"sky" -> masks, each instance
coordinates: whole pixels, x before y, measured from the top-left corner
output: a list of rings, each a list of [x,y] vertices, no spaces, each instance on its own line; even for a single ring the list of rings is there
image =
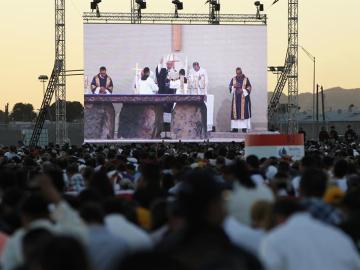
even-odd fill
[[[50,76],[54,61],[54,0],[38,0],[34,1],[12,0],[2,1],[1,6],[2,10],[0,18],[0,70],[3,80],[0,98],[0,110],[4,110],[5,104],[10,103],[10,110],[16,102],[33,103],[36,110],[40,107],[42,100],[42,84],[37,80],[40,73]],[[360,88],[360,25],[359,20],[360,0],[299,0],[299,43],[317,58],[317,82],[323,85],[325,89],[340,86],[347,89]],[[265,11],[268,15],[268,66],[283,65],[287,46],[287,0],[281,0],[275,5],[271,7],[272,0],[262,0],[265,6]],[[82,13],[90,9],[90,0],[66,0],[67,69],[83,69],[83,36]],[[300,48],[299,55],[299,89],[300,93],[312,91],[312,83],[313,63]],[[221,0],[222,8],[222,13],[233,13],[246,14],[255,13],[254,0]],[[67,84],[67,100],[83,102],[83,80],[82,76],[68,77]],[[119,12],[130,12],[130,0],[103,0],[100,6],[100,11]],[[148,7],[147,12],[173,12],[173,6],[170,0],[147,0]],[[208,7],[204,4],[205,0],[184,0],[184,13],[208,13]],[[276,76],[269,73],[268,78],[268,90],[273,91],[276,81]]]

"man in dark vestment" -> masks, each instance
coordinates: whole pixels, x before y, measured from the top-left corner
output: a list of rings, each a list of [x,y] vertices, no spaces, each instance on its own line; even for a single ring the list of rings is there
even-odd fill
[[[251,105],[250,94],[252,89],[251,84],[249,80],[242,72],[241,68],[239,66],[236,70],[236,76],[232,78],[229,84],[229,90],[232,95],[231,120],[231,127],[233,132],[237,132],[239,128],[242,129],[242,132],[247,132],[247,130],[251,128]]]

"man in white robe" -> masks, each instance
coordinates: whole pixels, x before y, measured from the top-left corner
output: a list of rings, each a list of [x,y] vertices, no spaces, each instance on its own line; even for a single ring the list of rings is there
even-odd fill
[[[189,84],[190,92],[191,94],[200,95],[207,95],[208,85],[208,78],[207,71],[203,68],[199,66],[201,65],[197,62],[193,62],[193,68],[190,73],[189,76]]]

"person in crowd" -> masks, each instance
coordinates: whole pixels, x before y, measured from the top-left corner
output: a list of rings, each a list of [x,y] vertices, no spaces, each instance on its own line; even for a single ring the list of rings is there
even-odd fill
[[[339,225],[343,220],[343,213],[338,209],[337,209],[323,201],[324,196],[328,185],[328,178],[325,172],[319,169],[307,169],[303,174],[301,178],[300,185],[300,194],[302,198],[303,198],[301,202],[303,207],[315,218],[325,223],[332,225]]]
[[[104,270],[113,269],[118,262],[124,257],[128,251],[128,247],[124,239],[111,233],[105,225],[104,220],[105,215],[103,210],[100,205],[93,203],[87,203],[81,207],[80,211],[80,215],[86,223],[88,228],[88,239],[86,247],[90,259],[95,270]]]
[[[360,266],[360,259],[352,242],[345,234],[338,229],[327,225],[322,222],[315,219],[309,214],[303,211],[299,203],[293,200],[285,199],[276,202],[273,208],[274,228],[264,238],[261,244],[260,252],[260,256],[267,270],[327,269],[358,269]]]
[[[325,127],[322,127],[320,132],[319,133],[319,142],[322,143],[327,143],[329,141],[330,137],[328,132]]]
[[[349,125],[348,124],[347,129],[344,135],[346,142],[350,143],[355,141],[357,139],[357,135],[355,131],[353,130],[351,125]]]
[[[205,269],[211,266],[226,262],[233,267],[228,269],[263,269],[260,263],[255,256],[241,248],[234,246],[226,234],[223,228],[223,224],[226,216],[226,209],[223,198],[221,185],[215,180],[211,172],[204,169],[199,168],[188,174],[182,186],[180,191],[177,195],[176,202],[183,220],[183,225],[175,232],[167,236],[159,245],[158,250],[165,253],[171,258],[177,261],[188,269]]]
[[[228,199],[227,206],[230,215],[234,216],[238,221],[246,225],[251,226],[251,218],[250,214],[253,204],[260,200],[265,200],[270,202],[274,201],[274,195],[269,187],[265,185],[257,185],[251,180],[251,176],[247,166],[245,162],[238,160],[231,167],[231,173],[234,183],[232,192]]]
[[[343,159],[339,159],[335,164],[333,170],[333,178],[332,180],[335,184],[337,186],[344,192],[346,192],[348,188],[347,176],[348,172],[349,165],[347,161]]]
[[[66,269],[88,270],[105,269],[113,270],[146,268],[155,269],[250,269],[358,269],[360,227],[359,223],[360,147],[354,142],[329,141],[321,143],[308,141],[305,145],[305,155],[301,161],[280,157],[245,156],[243,143],[177,143],[105,145],[50,145],[42,147],[13,146],[11,152],[18,154],[16,158],[6,158],[4,154],[10,151],[9,146],[0,146],[0,257],[1,269],[55,270]],[[72,175],[82,174],[85,189],[68,189],[72,184]],[[256,259],[259,255],[265,267]]]
[[[112,234],[121,237],[125,240],[128,247],[130,253],[133,253],[141,251],[149,250],[154,246],[148,233],[134,223],[136,220],[136,211],[134,207],[128,202],[123,200],[114,198],[111,198],[104,202],[104,208],[106,215],[104,221],[107,228]]]
[[[334,142],[338,141],[339,138],[338,133],[336,130],[335,126],[331,126],[330,129],[330,131],[329,136],[331,141]]]

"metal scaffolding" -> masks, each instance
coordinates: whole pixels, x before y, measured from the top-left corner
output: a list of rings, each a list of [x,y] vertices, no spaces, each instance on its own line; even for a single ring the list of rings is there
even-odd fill
[[[141,13],[141,23],[145,23],[160,24],[164,23],[173,24],[209,24],[210,21],[209,14],[199,14],[183,13],[178,15],[178,17],[174,17],[174,14],[170,13]],[[134,18],[134,13],[124,13],[102,12],[100,17],[97,17],[95,13],[87,12],[83,14],[83,19],[84,23],[105,23],[135,23]],[[256,14],[222,14],[220,18],[220,24],[238,24],[261,25],[267,24],[267,18],[266,14],[261,14],[260,17],[256,17]]]
[[[288,76],[288,109],[289,113],[288,118],[288,133],[290,134],[298,132],[298,124],[297,115],[299,110],[298,95],[298,0],[288,0],[288,38],[289,42],[288,49],[288,58],[290,57],[293,63],[290,72]]]
[[[59,70],[59,74],[58,79],[55,85],[55,92],[56,114],[56,143],[61,145],[67,142],[68,138],[66,120],[66,76],[65,72],[66,68],[66,53],[65,20],[65,0],[55,0],[55,63],[61,63],[61,70]]]
[[[268,116],[270,124],[274,124],[275,119],[274,115],[278,110],[280,98],[287,81],[288,85],[288,94],[287,115],[288,115],[287,134],[298,133],[298,125],[297,114],[299,109],[298,98],[298,28],[298,0],[288,0],[288,46],[284,68],[279,78],[268,107]]]

